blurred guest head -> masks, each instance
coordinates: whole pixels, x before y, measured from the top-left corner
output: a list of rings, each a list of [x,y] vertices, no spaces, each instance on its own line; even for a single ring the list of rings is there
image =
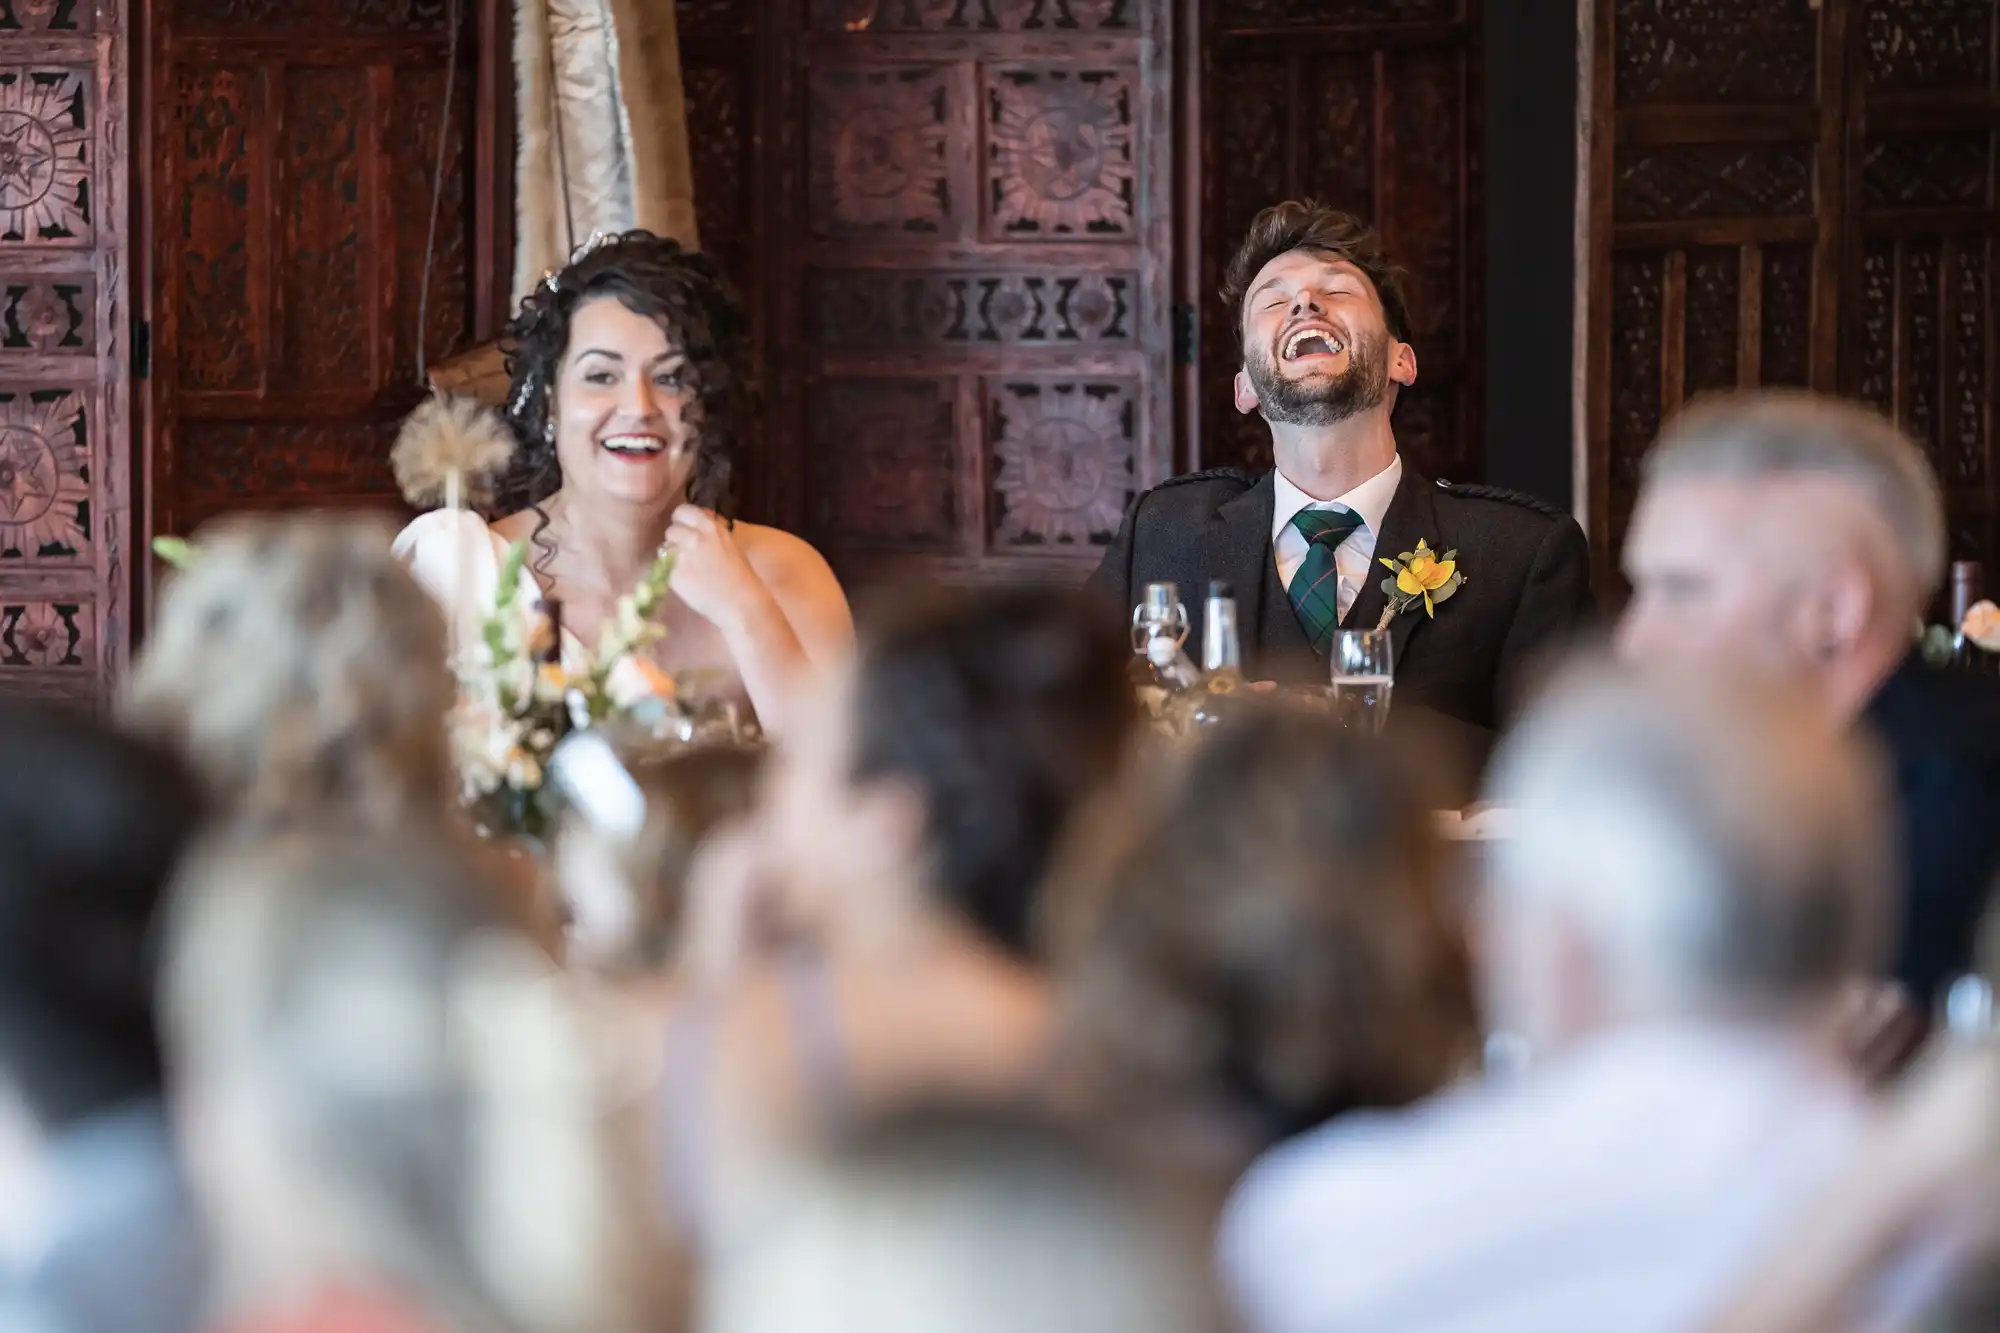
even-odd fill
[[[1272,707],[1248,713],[1219,731],[1195,754],[1170,795],[1143,808],[1108,871],[1087,870],[1065,907],[1064,985],[1084,1064],[1138,1108],[1179,1108],[1225,1121],[1253,1151],[1352,1108],[1400,1106],[1439,1089],[1476,1055],[1479,1041],[1463,934],[1443,898],[1446,855],[1406,763],[1379,740]]]
[[[984,591],[901,606],[866,633],[858,662],[778,756],[766,806],[771,853],[806,917],[865,932],[906,921],[922,898],[946,904],[987,940],[1016,955],[1027,955],[1032,908],[1053,854],[1079,811],[1119,771],[1137,710],[1125,673],[1129,650],[1092,602],[1066,589],[1024,588]]]
[[[624,1208],[629,1166],[615,1162],[596,1038],[536,947],[494,905],[496,898],[447,844],[391,835],[369,838],[292,831],[272,839],[224,841],[190,863],[171,923],[165,1009],[190,1167],[216,1233],[220,1313],[250,1322],[299,1316],[336,1292],[370,1292],[460,1333],[620,1328],[637,1316],[646,1229]]]
[[[933,1110],[906,1115],[874,1127],[798,1174],[780,1209],[735,1270],[722,1272],[704,1297],[709,1326],[719,1333],[1157,1333],[1196,1333],[1219,1328],[1204,1243],[1170,1196],[1142,1185],[1088,1143],[1038,1122],[991,1114]]]
[[[153,1018],[155,914],[183,847],[196,831],[202,808],[197,788],[171,756],[143,742],[113,733],[83,716],[44,705],[0,701],[0,1080],[11,1084],[39,1125],[52,1131],[129,1100],[158,1093],[160,1065]]]
[[[160,1099],[162,1072],[154,1015],[157,907],[200,816],[199,788],[169,754],[54,706],[0,701],[0,1327],[128,1333],[186,1333],[195,1326],[202,1280],[201,1247]]]
[[[689,875],[697,855],[711,833],[751,810],[762,751],[748,747],[720,746],[688,751],[631,755],[621,762],[602,752],[616,767],[600,779],[623,787],[639,813],[636,829],[626,832],[623,812],[594,812],[589,794],[572,795],[557,843],[556,864],[570,914],[569,961],[624,970],[651,971],[668,965],[678,943]]]
[[[1492,774],[1492,793],[1518,813],[1514,835],[1496,844],[1488,937],[1481,952],[1495,1023],[1543,1048],[1619,1025],[1706,1018],[1788,1019],[1815,1014],[1848,981],[1880,964],[1885,912],[1894,887],[1885,786],[1875,755],[1794,695],[1720,674],[1700,680],[1663,673],[1622,678],[1592,665],[1556,683],[1505,743]]]
[[[1911,650],[1914,627],[1943,577],[1946,544],[1939,486],[1919,447],[1892,423],[1864,406],[1802,392],[1763,391],[1703,398],[1672,422],[1646,460],[1644,484],[1627,541],[1624,561],[1634,592],[1616,637],[1621,652],[1635,660],[1750,666],[1791,682],[1840,718],[1855,715]]]
[[[437,817],[447,807],[452,781],[445,717],[454,697],[442,612],[390,553],[388,530],[371,521],[320,514],[230,518],[202,530],[193,566],[172,579],[129,685],[123,708],[132,726],[173,746],[187,757],[226,814],[252,820],[335,818],[379,829]]]

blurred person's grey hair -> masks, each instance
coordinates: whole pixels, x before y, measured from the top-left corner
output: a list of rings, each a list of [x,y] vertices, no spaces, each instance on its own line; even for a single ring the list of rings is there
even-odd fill
[[[132,728],[174,747],[197,770],[224,817],[266,821],[338,817],[367,828],[394,827],[448,810],[453,779],[445,719],[455,696],[442,611],[391,554],[389,528],[376,519],[320,514],[233,516],[202,529],[191,566],[171,578],[126,690],[122,714]]]
[[[592,1056],[598,1051],[545,956],[453,841],[398,833],[358,840],[342,831],[293,829],[278,835],[219,837],[189,860],[169,916],[162,1016],[193,1177],[217,1237],[214,1302],[221,1317],[248,1318],[310,1282],[374,1283],[413,1299],[458,1333],[620,1333],[651,1325],[668,1265],[635,1173],[619,1154],[639,1137]]]
[[[995,1110],[918,1108],[869,1127],[792,1172],[758,1241],[704,1274],[704,1326],[716,1333],[1216,1333],[1221,1325],[1204,1242],[1212,1222],[1197,1199],[1157,1179],[1143,1179],[1079,1134],[1021,1115]]]
[[[1827,998],[1846,980],[1878,970],[1886,941],[1886,914],[1897,895],[1888,788],[1880,758],[1866,741],[1829,727],[1799,700],[1718,676],[1659,678],[1586,663],[1557,679],[1497,754],[1489,790],[1516,813],[1513,835],[1494,844],[1492,910],[1533,903],[1551,907],[1581,931],[1628,1009],[1684,1016],[1708,1010],[1788,1011]]]
[[[1834,478],[1854,487],[1889,526],[1905,569],[1909,593],[1920,607],[1940,588],[1945,572],[1947,540],[1943,501],[1937,477],[1918,444],[1886,417],[1862,404],[1801,390],[1728,391],[1699,397],[1669,423],[1642,465],[1647,484],[1687,478],[1722,477],[1744,481],[1808,475]]]

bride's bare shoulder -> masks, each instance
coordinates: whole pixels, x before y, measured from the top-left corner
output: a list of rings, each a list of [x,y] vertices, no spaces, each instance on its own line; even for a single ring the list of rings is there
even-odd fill
[[[505,542],[510,544],[530,538],[538,525],[539,514],[537,510],[530,508],[513,513],[492,523],[491,530]]]
[[[809,658],[818,664],[837,659],[852,647],[853,623],[845,594],[826,560],[808,541],[782,530],[739,521],[734,527],[739,546],[796,631]]]
[[[737,542],[754,569],[769,584],[835,582],[830,567],[822,555],[809,542],[785,530],[739,520],[733,527]]]

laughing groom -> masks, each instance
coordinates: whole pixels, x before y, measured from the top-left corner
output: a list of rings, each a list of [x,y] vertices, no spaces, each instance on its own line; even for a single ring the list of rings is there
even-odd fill
[[[1390,422],[1399,392],[1416,381],[1418,365],[1398,276],[1374,231],[1353,217],[1306,200],[1275,205],[1258,215],[1228,268],[1223,295],[1235,312],[1243,353],[1233,392],[1238,411],[1260,413],[1271,429],[1275,470],[1258,477],[1227,468],[1172,479],[1138,497],[1091,583],[1128,615],[1148,581],[1174,580],[1195,622],[1188,642],[1199,643],[1202,596],[1208,579],[1226,579],[1237,591],[1246,673],[1287,683],[1327,679],[1327,649],[1338,629],[1387,627],[1395,643],[1394,717],[1416,707],[1484,733],[1493,732],[1538,659],[1594,618],[1587,546],[1576,521],[1550,506],[1513,492],[1425,479],[1401,459]]]

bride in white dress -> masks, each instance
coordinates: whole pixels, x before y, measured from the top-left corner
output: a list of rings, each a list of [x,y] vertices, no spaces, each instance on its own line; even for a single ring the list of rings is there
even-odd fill
[[[785,730],[814,675],[851,652],[853,628],[846,599],[824,559],[798,536],[729,518],[731,468],[745,396],[744,316],[711,260],[647,232],[632,232],[588,247],[528,296],[508,331],[510,387],[506,416],[522,447],[496,495],[504,517],[490,526],[468,511],[438,510],[416,519],[397,538],[396,551],[453,615],[456,642],[475,639],[508,544],[526,542],[526,569],[543,595],[561,602],[564,663],[579,668],[620,597],[634,590],[664,543],[676,556],[669,593],[658,615],[668,634],[647,651],[653,663],[708,698],[748,704],[769,734]]]

